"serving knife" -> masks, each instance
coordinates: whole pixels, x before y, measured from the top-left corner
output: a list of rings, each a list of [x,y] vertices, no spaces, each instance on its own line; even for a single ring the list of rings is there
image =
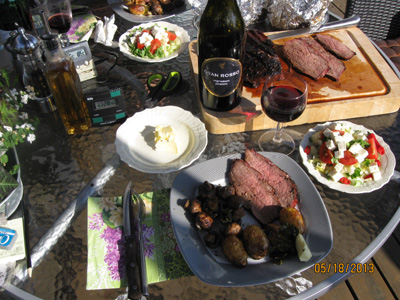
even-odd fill
[[[143,296],[148,296],[148,294],[147,272],[145,260],[144,245],[144,239],[142,229],[140,225],[139,230],[139,235],[140,243],[139,250],[140,252],[141,266],[142,292]],[[139,208],[139,223],[141,224],[145,215],[145,205],[143,200],[139,194],[135,191],[133,187],[132,186],[131,190],[136,198],[138,202],[137,204]]]
[[[141,268],[140,249],[140,238],[139,232],[140,226],[139,209],[140,209],[139,205],[134,205],[132,200],[131,183],[130,181],[125,190],[123,201],[123,215],[124,237],[124,241],[126,260],[126,272],[128,284],[128,299],[136,300],[141,298],[143,294],[142,291]]]
[[[345,28],[353,26],[356,26],[360,21],[360,17],[358,16],[354,16],[336,21],[335,21],[324,24],[317,29],[315,30],[310,29],[312,28],[303,28],[291,30],[289,30],[277,33],[268,35],[269,40],[275,40],[302,35],[309,34],[325,32],[325,31],[338,29]]]

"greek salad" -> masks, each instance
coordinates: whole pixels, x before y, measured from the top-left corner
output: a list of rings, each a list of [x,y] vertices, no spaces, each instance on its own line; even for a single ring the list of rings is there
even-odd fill
[[[162,27],[157,24],[151,26],[146,28],[140,27],[132,29],[127,36],[126,42],[129,48],[131,53],[136,56],[144,58],[152,58],[154,59],[167,57],[178,50],[182,44],[180,37],[178,32],[168,31],[167,28]]]
[[[366,131],[353,129],[351,125],[343,122],[334,122],[329,126],[316,132],[309,137],[309,144],[303,150],[307,155],[308,162],[327,179],[332,181],[355,186],[359,186],[369,181],[379,181],[382,177],[380,166],[381,166],[381,158],[385,153],[385,149],[378,141],[374,133]]]

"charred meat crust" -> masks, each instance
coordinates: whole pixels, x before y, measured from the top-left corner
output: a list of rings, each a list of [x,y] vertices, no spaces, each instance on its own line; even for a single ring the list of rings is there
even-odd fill
[[[243,65],[244,73],[244,85],[253,88],[258,88],[266,76],[279,73],[281,72],[281,65],[277,54],[274,48],[273,42],[266,37],[261,31],[250,29],[247,32],[244,63]]]

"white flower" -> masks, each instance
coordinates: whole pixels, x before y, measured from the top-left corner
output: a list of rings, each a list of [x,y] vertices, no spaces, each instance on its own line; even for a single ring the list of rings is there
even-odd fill
[[[3,134],[0,130],[0,139],[3,135]]]
[[[123,217],[122,211],[122,207],[117,207],[115,210],[111,211],[111,216],[110,214],[109,220],[117,227],[121,225],[122,225]]]
[[[3,127],[6,131],[11,132],[12,132],[13,128],[12,130],[12,127],[4,125]]]
[[[24,112],[23,112],[18,116],[22,119],[26,119],[25,120],[29,118],[28,113]]]
[[[15,98],[16,97],[20,94],[19,93],[16,89],[17,88],[12,88],[14,89],[10,90],[11,96],[12,94]]]
[[[26,87],[26,91],[30,93],[34,92],[34,87],[29,85],[27,86]]]
[[[21,94],[21,101],[23,104],[27,104],[28,102],[29,96],[27,94],[23,94],[22,96]]]
[[[33,143],[31,142],[35,141],[36,137],[35,134],[29,134],[27,138],[27,140],[29,143]]]
[[[116,199],[112,197],[104,197],[106,198],[101,198],[103,199],[99,202],[100,208],[106,211],[115,210],[116,208]]]

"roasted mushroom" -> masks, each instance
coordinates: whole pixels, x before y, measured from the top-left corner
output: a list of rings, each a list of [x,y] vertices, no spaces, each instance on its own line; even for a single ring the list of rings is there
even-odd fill
[[[211,198],[215,196],[216,190],[215,186],[207,181],[206,181],[198,187],[198,191],[199,195],[201,198],[206,199]]]
[[[247,260],[248,256],[244,246],[242,242],[237,236],[233,235],[229,235],[223,240],[222,245],[222,250],[227,260],[231,262],[234,265],[240,268],[244,268],[247,264]]]
[[[241,233],[242,229],[241,225],[237,223],[233,222],[234,223],[230,223],[225,226],[224,233],[226,235],[237,235]]]
[[[207,214],[203,212],[201,212],[196,215],[196,219],[195,223],[196,227],[200,230],[207,230],[207,231],[211,229],[213,224],[213,219]]]
[[[192,214],[196,214],[197,213],[202,212],[202,205],[201,201],[197,198],[193,199],[195,200],[187,200],[185,204],[185,208]]]
[[[220,246],[222,239],[221,235],[218,232],[214,231],[210,231],[203,238],[206,245],[207,246],[210,248],[214,249]]]

